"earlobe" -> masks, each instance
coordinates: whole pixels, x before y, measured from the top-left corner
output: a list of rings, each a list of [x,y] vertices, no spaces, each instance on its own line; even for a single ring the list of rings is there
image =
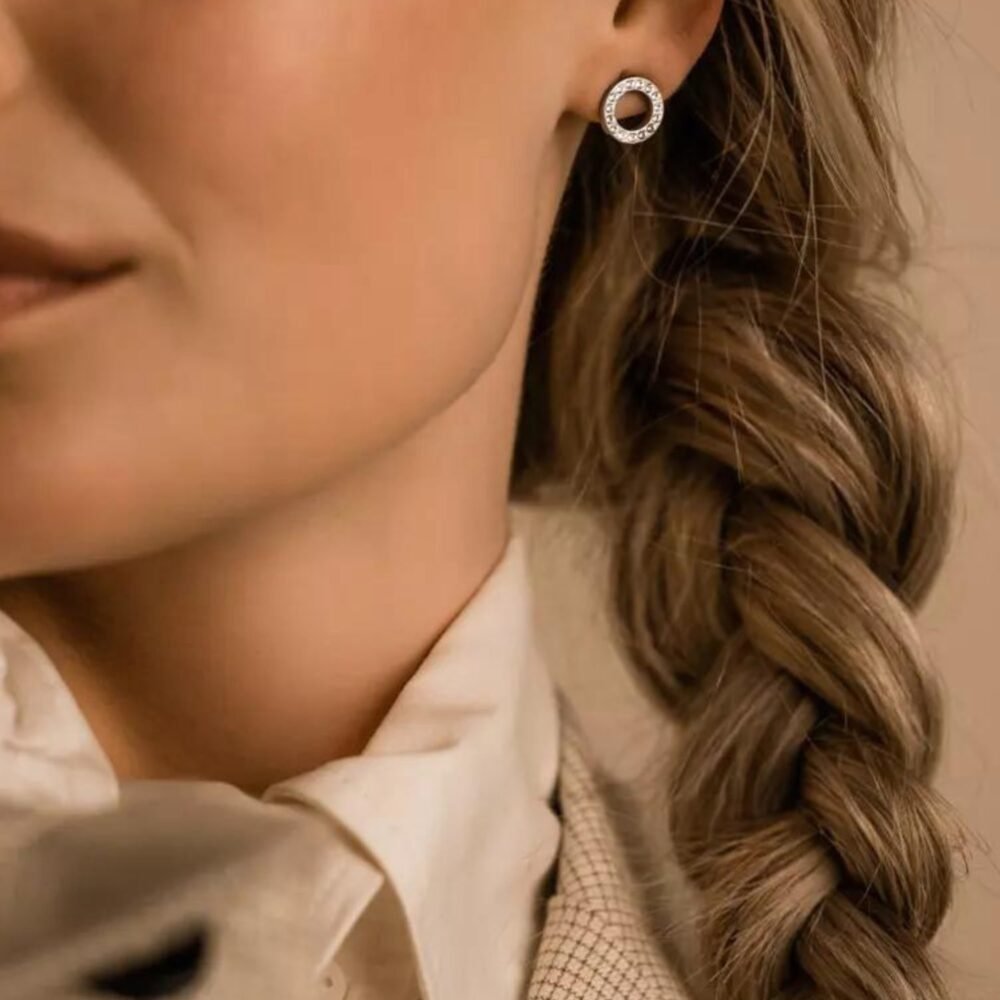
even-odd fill
[[[652,82],[664,99],[669,98],[680,86],[707,47],[718,26],[725,0],[620,0],[607,8],[606,34],[602,41],[600,56],[588,63],[589,78],[582,84],[579,110],[586,119],[608,126],[606,101],[611,87],[628,76],[644,78]],[[630,118],[651,110],[649,94],[635,90],[625,94],[617,103],[617,119]]]
[[[657,80],[666,97],[676,91],[701,57],[718,27],[725,0],[626,0],[623,11],[619,11],[619,28],[626,33],[637,50],[635,55],[642,59],[651,76]]]
[[[719,26],[726,0],[681,0],[678,6],[687,13],[680,28],[680,35],[685,41],[689,61],[688,72],[698,62]]]

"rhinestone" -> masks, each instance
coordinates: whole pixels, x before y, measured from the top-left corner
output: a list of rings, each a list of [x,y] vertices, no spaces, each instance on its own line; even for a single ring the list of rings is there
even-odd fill
[[[644,77],[632,76],[620,80],[610,88],[605,97],[604,101],[602,126],[605,132],[623,143],[633,144],[644,141],[656,132],[662,121],[664,114],[663,98],[655,84]],[[645,94],[650,106],[648,120],[642,125],[634,129],[627,129],[618,122],[616,114],[617,105],[624,96],[632,91]]]

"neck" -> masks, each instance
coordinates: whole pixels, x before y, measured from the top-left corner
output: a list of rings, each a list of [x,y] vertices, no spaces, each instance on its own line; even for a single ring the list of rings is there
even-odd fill
[[[120,778],[196,778],[227,781],[255,795],[276,781],[361,750],[426,653],[500,559],[509,534],[508,481],[526,336],[511,334],[493,364],[470,390],[405,441],[320,490],[174,547],[123,561],[39,577],[25,577],[0,583],[0,607],[34,637],[52,659]]]

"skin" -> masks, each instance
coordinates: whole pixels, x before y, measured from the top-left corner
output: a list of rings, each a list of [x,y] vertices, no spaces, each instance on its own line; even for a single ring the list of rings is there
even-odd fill
[[[21,315],[0,331],[0,607],[39,640],[73,693],[119,776],[217,778],[251,791],[361,748],[428,650],[496,564],[508,539],[507,487],[531,311],[547,241],[579,142],[598,117],[603,91],[625,71],[649,75],[669,97],[701,53],[718,21],[719,0],[307,0],[0,0],[0,220],[65,240],[120,240],[136,267],[126,278],[64,307]],[[619,106],[620,118],[645,110],[635,94]]]

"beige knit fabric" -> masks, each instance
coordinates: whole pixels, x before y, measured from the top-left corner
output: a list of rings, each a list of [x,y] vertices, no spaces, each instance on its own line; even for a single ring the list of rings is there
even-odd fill
[[[528,992],[530,1000],[691,1000],[678,970],[667,960],[665,950],[645,917],[624,854],[599,785],[597,771],[578,716],[564,694],[559,692],[562,723],[560,776],[557,794],[564,825],[554,894],[548,899],[545,919]]]

